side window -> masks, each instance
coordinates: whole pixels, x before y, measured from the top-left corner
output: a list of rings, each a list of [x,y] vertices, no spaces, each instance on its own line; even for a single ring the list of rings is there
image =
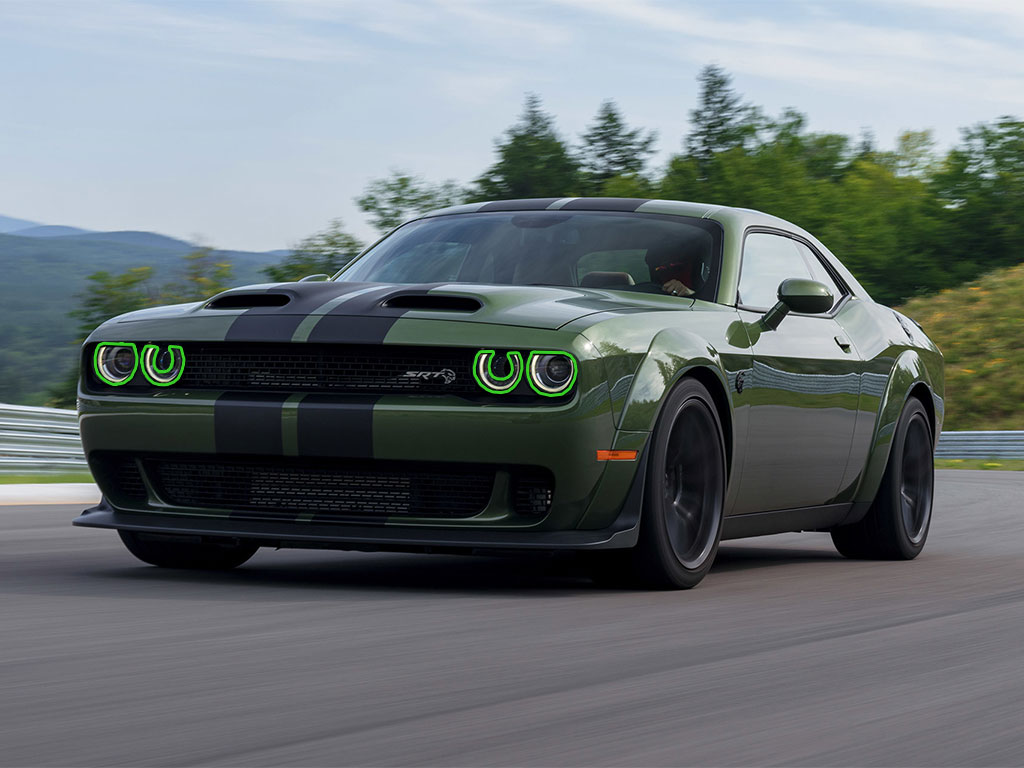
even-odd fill
[[[651,280],[650,271],[645,260],[646,250],[642,249],[597,251],[585,254],[579,258],[576,267],[578,284],[593,287],[616,287],[644,283]]]
[[[768,233],[754,233],[747,236],[745,241],[741,269],[738,303],[750,308],[767,309],[777,303],[778,287],[783,280],[790,278],[812,278],[808,266],[797,247],[800,243],[790,238]]]
[[[817,254],[810,248],[802,243],[794,241],[801,253],[807,261],[811,271],[812,278],[828,287],[834,298],[833,307],[846,295],[847,291],[840,286],[828,271],[821,261]]]

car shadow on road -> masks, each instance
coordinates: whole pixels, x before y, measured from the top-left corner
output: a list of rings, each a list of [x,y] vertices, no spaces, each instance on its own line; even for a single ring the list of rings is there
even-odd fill
[[[259,587],[259,594],[276,599],[280,590],[342,590],[510,596],[542,593],[546,596],[571,596],[609,591],[623,591],[624,587],[594,582],[588,562],[569,553],[553,555],[475,556],[363,553],[283,552],[266,551],[233,572],[198,572],[155,568],[142,565],[89,571],[90,578],[117,581],[121,588],[134,592],[130,585],[138,585],[141,592],[151,596],[154,584],[185,586],[217,591],[217,598],[225,598],[233,590],[248,599],[254,595],[249,587]],[[843,562],[838,553],[815,549],[723,545],[708,580],[713,581],[716,574],[763,570],[769,568]]]

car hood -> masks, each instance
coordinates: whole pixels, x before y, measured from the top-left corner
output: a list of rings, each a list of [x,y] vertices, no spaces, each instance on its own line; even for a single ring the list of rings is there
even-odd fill
[[[613,314],[675,309],[692,304],[690,300],[644,293],[554,286],[510,286],[479,284],[439,284],[423,285],[335,282],[308,282],[253,285],[226,291],[205,302],[161,307],[129,313],[116,318],[115,322],[155,321],[160,319],[213,318],[225,319],[242,314],[267,321],[276,316],[282,319],[313,316],[394,318],[401,317],[506,325],[555,330],[569,323],[591,315],[597,320]]]

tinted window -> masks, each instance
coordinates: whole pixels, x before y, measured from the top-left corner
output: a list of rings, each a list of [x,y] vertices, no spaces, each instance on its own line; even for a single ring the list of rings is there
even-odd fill
[[[346,281],[415,283],[454,282],[570,286],[662,293],[662,285],[675,278],[692,288],[698,298],[715,300],[721,253],[721,228],[716,222],[686,217],[636,213],[541,211],[464,214],[423,219],[403,226],[345,269],[337,279]]]
[[[787,237],[766,233],[754,233],[746,236],[741,269],[738,303],[748,307],[766,309],[777,303],[778,288],[782,281],[789,278],[811,278],[808,266],[799,250],[797,241]]]
[[[834,298],[833,307],[837,304],[846,293],[838,284],[822,263],[817,254],[810,248],[804,244],[797,242],[797,247],[808,262],[813,279],[827,286],[831,292]]]

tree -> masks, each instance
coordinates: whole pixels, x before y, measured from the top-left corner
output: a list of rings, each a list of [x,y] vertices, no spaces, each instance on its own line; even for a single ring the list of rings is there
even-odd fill
[[[582,143],[579,149],[579,157],[582,175],[582,186],[587,195],[606,195],[605,184],[615,177],[637,177],[641,175],[653,150],[656,134],[639,128],[630,130],[622,118],[614,101],[607,100],[602,103],[592,124],[582,136]]]
[[[185,264],[185,272],[183,280],[165,285],[161,292],[161,302],[169,304],[201,301],[227,289],[232,276],[232,266],[221,254],[209,247],[200,247],[184,256]]]
[[[690,118],[693,128],[685,143],[687,153],[696,159],[704,177],[714,153],[744,147],[755,138],[763,123],[759,110],[744,103],[731,86],[731,76],[718,66],[709,65],[704,67],[698,77],[700,91],[698,107],[690,112]]]
[[[350,261],[364,249],[364,244],[357,238],[345,231],[343,221],[339,218],[332,221],[327,229],[306,238],[296,245],[291,254],[279,264],[264,268],[263,272],[274,282],[291,282],[313,274],[326,274],[333,275]]]
[[[553,119],[541,109],[541,100],[534,94],[528,94],[519,121],[505,132],[504,139],[495,141],[497,160],[476,182],[478,192],[483,199],[505,199],[543,197],[562,197],[578,195],[580,188],[580,175],[578,163],[555,130]]]
[[[962,142],[948,154],[932,181],[934,192],[947,208],[948,218],[952,224],[952,235],[945,245],[961,275],[975,276],[981,271],[1020,262],[1024,253],[1024,218],[1020,215],[1024,207],[1024,122],[1011,117],[1003,117],[991,124],[979,124],[963,130]]]
[[[150,283],[153,275],[153,267],[135,267],[119,275],[112,275],[106,271],[100,271],[89,275],[84,293],[76,295],[80,300],[79,306],[69,312],[70,316],[79,321],[79,336],[76,342],[80,343],[99,325],[107,320],[119,315],[153,305],[158,295]]]
[[[371,225],[382,234],[395,228],[414,216],[432,210],[457,204],[465,201],[466,191],[450,180],[434,185],[420,178],[398,170],[392,170],[389,177],[373,180],[367,185],[363,195],[355,199],[357,206],[368,215]]]
[[[80,301],[79,306],[67,313],[79,323],[78,336],[73,342],[77,347],[100,324],[116,316],[157,304],[157,293],[151,285],[153,267],[136,267],[116,276],[104,270],[88,275],[86,290],[76,296]],[[74,366],[58,381],[47,389],[48,404],[54,407],[73,408],[76,402],[79,365],[77,359]]]

